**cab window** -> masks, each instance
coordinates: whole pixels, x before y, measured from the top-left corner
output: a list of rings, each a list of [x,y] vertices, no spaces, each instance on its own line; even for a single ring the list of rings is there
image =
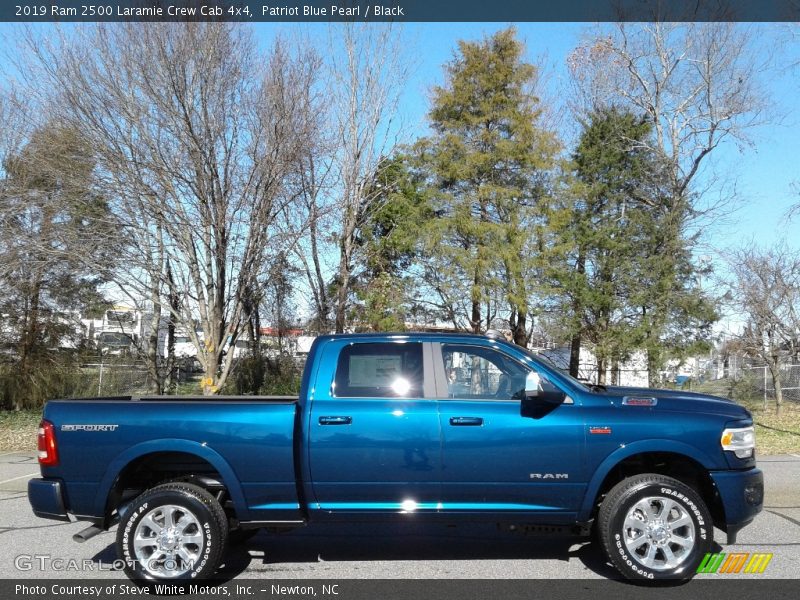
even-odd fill
[[[332,394],[336,397],[393,398],[421,398],[423,394],[423,355],[421,343],[355,343],[343,348],[339,355]]]

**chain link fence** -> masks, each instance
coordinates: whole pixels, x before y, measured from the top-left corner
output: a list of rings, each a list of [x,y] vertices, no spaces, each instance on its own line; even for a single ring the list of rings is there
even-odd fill
[[[742,379],[747,380],[765,403],[776,398],[776,390],[772,375],[767,366],[754,366],[741,369],[743,373]],[[784,365],[780,370],[781,387],[783,400],[791,402],[800,402],[800,363],[791,365]]]
[[[685,389],[730,398],[737,401],[762,402],[765,406],[776,400],[776,389],[770,369],[766,365],[750,364],[740,359],[738,362],[731,361],[724,366],[713,364],[697,376],[687,379],[682,387]],[[783,401],[787,402],[800,403],[800,364],[788,364],[781,367],[780,376]]]
[[[724,362],[709,359],[702,369],[694,369],[690,375],[678,375],[663,373],[661,383],[649,385],[647,369],[619,369],[615,371],[609,370],[606,375],[606,384],[630,387],[663,387],[693,391],[729,398],[739,401],[760,401],[766,404],[774,401],[776,397],[775,384],[769,368],[763,364],[753,364],[753,361],[739,357],[732,357]],[[780,374],[783,401],[800,404],[800,364],[787,364],[782,366]],[[578,378],[593,383],[597,383],[597,368],[592,365],[581,365]]]
[[[144,362],[131,357],[117,360],[90,362],[82,364],[79,369],[79,375],[81,382],[80,388],[85,396],[93,397],[108,396],[135,396],[151,394],[153,389],[150,375]],[[178,387],[177,393],[199,393],[199,377],[193,364],[179,364],[175,368],[173,375],[174,382]]]

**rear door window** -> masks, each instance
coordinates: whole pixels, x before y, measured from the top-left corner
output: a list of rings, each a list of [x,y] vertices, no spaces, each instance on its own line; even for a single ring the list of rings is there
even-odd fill
[[[333,392],[334,397],[399,398],[423,398],[423,352],[421,343],[356,343],[342,348],[338,359]]]

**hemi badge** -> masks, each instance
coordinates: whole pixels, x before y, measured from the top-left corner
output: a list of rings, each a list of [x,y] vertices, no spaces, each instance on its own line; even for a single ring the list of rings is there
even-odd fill
[[[653,397],[641,397],[625,396],[622,401],[622,405],[633,406],[655,406],[657,403],[657,399]]]
[[[612,433],[612,429],[607,426],[598,426],[596,427],[589,427],[589,433],[592,434],[605,435],[609,435]]]

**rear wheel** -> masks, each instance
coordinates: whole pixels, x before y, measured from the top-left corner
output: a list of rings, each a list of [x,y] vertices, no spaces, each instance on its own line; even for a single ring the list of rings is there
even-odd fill
[[[658,474],[643,474],[622,481],[611,490],[602,503],[598,517],[598,533],[606,555],[623,576],[630,579],[688,579],[694,575],[699,564],[713,542],[713,523],[708,509],[700,496],[693,490],[678,480]]]
[[[207,491],[193,484],[174,482],[160,485],[144,492],[136,499],[120,524],[117,534],[117,550],[119,557],[126,562],[125,573],[134,580],[180,580],[184,579],[197,580],[212,576],[220,564],[228,532],[226,516],[218,501]]]

